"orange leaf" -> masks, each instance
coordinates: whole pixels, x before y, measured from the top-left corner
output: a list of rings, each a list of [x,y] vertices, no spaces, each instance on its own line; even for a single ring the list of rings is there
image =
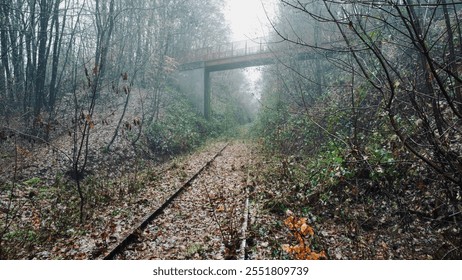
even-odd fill
[[[300,230],[301,234],[305,236],[309,234],[311,236],[315,235],[314,234],[314,232],[312,228],[313,227],[308,226],[305,222],[300,228]]]

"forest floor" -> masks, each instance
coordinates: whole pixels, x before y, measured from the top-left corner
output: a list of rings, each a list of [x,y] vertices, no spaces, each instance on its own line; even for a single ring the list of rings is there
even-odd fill
[[[461,259],[462,243],[460,223],[457,219],[457,213],[448,216],[443,205],[437,204],[440,187],[439,183],[424,185],[420,182],[414,182],[411,178],[407,178],[399,185],[389,187],[379,186],[358,178],[350,182],[341,182],[333,186],[317,188],[313,188],[307,183],[300,183],[287,176],[280,159],[269,156],[262,156],[255,160],[254,169],[260,171],[254,180],[256,186],[254,201],[259,210],[253,234],[258,242],[254,249],[262,259],[283,259],[288,257],[280,245],[296,241],[288,239],[288,231],[283,222],[287,210],[292,210],[298,217],[306,217],[308,223],[314,230],[314,235],[309,242],[313,250],[325,252],[328,259],[362,260],[367,259],[377,260],[388,259],[406,260],[445,259]],[[301,163],[291,162],[293,166]]]
[[[85,223],[80,225],[78,221],[78,211],[75,188],[72,180],[61,178],[51,179],[51,175],[44,177],[50,179],[34,179],[34,182],[24,181],[13,186],[12,195],[16,198],[11,201],[2,191],[2,220],[7,221],[9,213],[16,215],[16,219],[10,221],[8,234],[4,237],[3,252],[8,258],[31,259],[93,259],[102,257],[111,246],[118,242],[138,224],[147,215],[156,209],[217,152],[221,143],[214,143],[192,154],[179,157],[161,164],[143,162],[130,167],[131,172],[126,172],[122,175],[110,175],[104,172],[90,176],[82,183],[94,190],[86,192],[93,197],[87,200],[86,215]],[[39,175],[28,167],[28,174]],[[111,161],[104,164],[111,165]],[[9,201],[14,205],[7,205]]]
[[[283,248],[284,244],[296,244],[296,240],[285,224],[287,210],[292,210],[298,217],[307,217],[307,222],[314,230],[314,236],[307,240],[313,251],[326,253],[328,259],[434,259],[457,258],[461,248],[460,233],[451,221],[417,215],[411,211],[404,211],[399,202],[401,198],[387,192],[362,186],[339,186],[323,190],[311,190],[308,194],[279,174],[280,161],[262,155],[251,140],[234,140],[198,178],[155,220],[139,236],[139,240],[116,257],[120,259],[231,259],[245,256],[250,259],[288,259],[293,258]],[[53,176],[39,164],[28,164],[27,169],[31,177],[22,177],[1,194],[2,257],[13,259],[97,259],[102,257],[146,216],[158,207],[216,153],[223,147],[224,142],[210,143],[193,153],[157,165],[147,160],[130,163],[126,172],[93,174],[85,183],[88,195],[85,224],[78,224],[78,204],[73,183],[64,177]],[[243,224],[248,213],[246,233],[247,248],[245,254],[240,249]],[[422,190],[405,189],[402,194],[411,197]],[[104,166],[121,164],[110,159],[106,157]],[[249,210],[245,211],[245,199],[250,198]],[[430,189],[418,195],[431,196]]]

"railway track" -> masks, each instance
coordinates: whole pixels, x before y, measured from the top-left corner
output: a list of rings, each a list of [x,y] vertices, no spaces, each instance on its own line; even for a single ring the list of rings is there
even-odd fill
[[[100,257],[100,259],[109,260],[113,259],[126,258],[132,259],[129,254],[127,257],[127,249],[137,244],[144,242],[140,237],[156,230],[160,236],[160,225],[154,226],[160,215],[164,214],[167,208],[178,208],[179,206],[174,204],[182,204],[189,198],[182,198],[182,196],[189,187],[195,191],[199,190],[203,195],[194,194],[190,195],[193,199],[203,196],[207,199],[188,202],[196,207],[206,211],[212,215],[221,239],[225,246],[222,246],[221,251],[230,251],[229,247],[232,240],[239,241],[235,249],[241,253],[234,254],[237,258],[243,258],[245,255],[244,251],[245,245],[245,233],[248,221],[247,217],[248,209],[248,193],[246,189],[249,181],[247,172],[245,180],[241,180],[242,183],[237,186],[235,182],[224,182],[223,179],[233,174],[237,168],[244,169],[244,165],[236,167],[234,163],[227,163],[229,171],[220,171],[210,170],[217,173],[209,176],[221,180],[218,184],[229,185],[233,187],[230,192],[224,187],[215,187],[215,190],[209,190],[208,184],[214,185],[209,182],[195,182],[201,180],[198,176],[204,176],[205,171],[213,165],[217,166],[227,164],[215,162],[218,157],[224,153],[229,146],[228,142],[195,173],[175,192],[159,207],[151,213],[143,218],[139,224],[119,242],[108,249],[106,254]],[[247,198],[242,200],[242,209],[238,206],[231,206],[231,203],[224,202],[224,197],[229,197],[228,200],[233,199],[233,192],[243,192]],[[233,216],[241,216],[237,212],[242,213],[243,217],[236,218],[236,223],[230,227],[229,219]],[[141,259],[150,258],[149,252],[136,257]],[[234,151],[228,151],[227,155],[232,156]],[[195,251],[187,247],[185,250],[194,252]],[[226,174],[218,174],[222,172],[230,172]],[[197,246],[191,240],[192,246]],[[169,211],[175,211],[178,209],[168,210]],[[197,211],[186,211],[191,213]],[[148,245],[143,244],[144,248]],[[241,176],[244,171],[241,171]],[[191,187],[194,184],[198,185]]]

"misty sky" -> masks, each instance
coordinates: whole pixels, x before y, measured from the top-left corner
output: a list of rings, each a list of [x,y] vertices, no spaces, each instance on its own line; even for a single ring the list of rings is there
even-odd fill
[[[274,13],[275,5],[278,0],[227,0],[227,4],[224,11],[233,32],[232,39],[234,41],[245,40],[251,38],[261,37],[264,36],[268,29],[268,25],[265,13],[265,8],[269,15]]]
[[[227,4],[224,9],[225,14],[233,33],[231,37],[232,41],[238,41],[251,39],[265,36],[270,28],[267,19],[266,12],[271,17],[275,12],[275,8],[278,1],[276,0],[227,0]],[[244,90],[248,91],[258,99],[260,95],[260,90],[259,86],[261,77],[260,67],[250,67],[243,70],[249,84],[247,85],[243,84]]]

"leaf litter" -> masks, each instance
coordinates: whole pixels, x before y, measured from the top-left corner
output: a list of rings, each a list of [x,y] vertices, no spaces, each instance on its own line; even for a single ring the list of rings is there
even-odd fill
[[[200,174],[186,190],[155,220],[140,234],[138,242],[130,246],[123,254],[117,257],[120,259],[237,259],[238,244],[240,240],[240,232],[243,215],[247,169],[250,158],[249,148],[246,144],[235,142],[227,147],[204,172]]]
[[[223,143],[213,143],[194,153],[173,159],[162,164],[148,162],[139,170],[134,169],[126,174],[117,176],[106,174],[92,176],[91,181],[85,183],[94,188],[103,188],[99,192],[108,191],[97,196],[104,201],[95,202],[95,207],[86,212],[87,218],[83,225],[75,225],[75,209],[69,206],[77,202],[65,199],[73,196],[67,194],[74,191],[64,183],[45,179],[30,180],[13,185],[11,193],[14,197],[11,207],[5,204],[5,210],[0,213],[2,219],[12,214],[16,215],[15,223],[10,226],[10,234],[5,238],[6,242],[14,243],[14,251],[8,251],[6,256],[11,259],[92,259],[99,258],[106,253],[110,246],[118,242],[139,223],[142,218],[156,209],[181,186],[222,147]],[[8,201],[7,192],[2,192],[0,199],[3,208],[4,201]],[[57,197],[48,194],[56,188]]]

